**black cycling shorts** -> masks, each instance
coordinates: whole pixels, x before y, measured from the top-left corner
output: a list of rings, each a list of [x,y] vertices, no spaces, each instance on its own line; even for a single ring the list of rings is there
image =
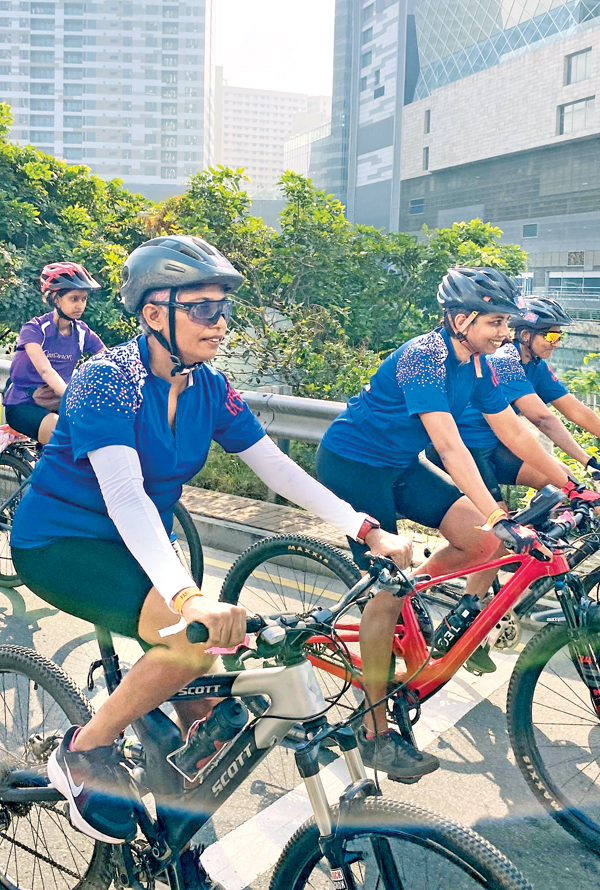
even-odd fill
[[[137,639],[139,618],[143,603],[153,583],[124,544],[104,540],[85,538],[62,538],[42,547],[30,549],[12,548],[12,557],[17,571],[27,586],[41,598],[60,610],[120,634]]]
[[[35,440],[38,440],[38,433],[41,422],[48,414],[53,413],[47,409],[32,403],[23,403],[16,405],[5,405],[5,412],[6,422],[15,430]]]
[[[397,518],[402,517],[432,528],[438,528],[452,505],[463,495],[446,473],[424,460],[417,460],[404,469],[374,466],[339,456],[320,445],[316,458],[316,470],[319,481],[341,498],[351,504],[355,510],[369,514],[378,520],[384,530],[397,534]],[[368,548],[348,538],[354,559],[359,567],[367,568],[363,555]]]
[[[499,442],[496,446],[485,448],[469,448],[483,480],[486,486],[496,501],[501,503],[504,499],[499,485],[515,485],[520,470],[524,462],[510,451],[503,443]],[[427,459],[439,467],[443,468],[443,464],[434,446],[430,445],[425,452]]]

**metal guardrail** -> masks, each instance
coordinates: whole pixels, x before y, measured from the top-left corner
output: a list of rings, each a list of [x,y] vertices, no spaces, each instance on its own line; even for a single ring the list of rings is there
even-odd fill
[[[265,392],[244,391],[241,394],[265,430],[275,439],[287,439],[318,444],[330,424],[345,407],[344,403],[283,395]],[[4,389],[10,369],[10,361],[0,358],[0,390]]]
[[[277,439],[287,439],[318,444],[325,432],[332,422],[345,407],[345,403],[298,397],[263,392],[243,391],[241,394],[265,430],[271,436]]]

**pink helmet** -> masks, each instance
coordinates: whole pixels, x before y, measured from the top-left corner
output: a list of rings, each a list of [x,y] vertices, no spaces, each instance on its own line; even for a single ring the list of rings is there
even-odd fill
[[[46,265],[43,269],[40,276],[40,285],[42,294],[46,296],[53,292],[64,290],[83,290],[100,289],[100,284],[96,281],[92,277],[82,265],[70,262],[61,262]]]

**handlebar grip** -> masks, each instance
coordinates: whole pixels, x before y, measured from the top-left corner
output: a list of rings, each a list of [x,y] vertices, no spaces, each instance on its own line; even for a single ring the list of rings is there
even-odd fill
[[[209,629],[202,622],[194,621],[187,626],[186,633],[187,638],[190,643],[202,643],[207,641],[209,637]]]
[[[189,624],[186,629],[186,635],[189,642],[194,643],[201,643],[206,642],[209,638],[209,630],[206,625],[198,621],[194,621]],[[247,616],[246,625],[246,633],[256,633],[262,629],[265,625],[264,620],[259,616]]]

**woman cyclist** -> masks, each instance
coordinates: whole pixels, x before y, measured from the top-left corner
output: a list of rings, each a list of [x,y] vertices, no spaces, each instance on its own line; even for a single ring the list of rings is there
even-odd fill
[[[217,603],[203,597],[169,543],[173,508],[184,484],[204,466],[212,438],[242,458],[268,486],[405,566],[410,562],[411,544],[372,528],[365,518],[306,474],[274,445],[225,376],[210,365],[225,335],[233,301],[226,295],[240,286],[243,278],[218,250],[197,237],[178,235],[153,239],[137,248],[125,263],[121,292],[126,308],[137,315],[144,334],[85,362],[72,377],[51,443],[46,447],[16,514],[12,535],[13,559],[25,583],[41,597],[61,609],[116,632],[141,639],[149,649],[87,725],[70,729],[48,763],[49,778],[69,802],[71,820],[78,829],[101,841],[119,843],[136,833],[131,803],[133,791],[113,743],[124,727],[166,700],[213,664],[202,647],[188,643],[184,622],[203,621],[211,631],[207,646],[231,647],[245,639],[245,611],[240,607]],[[180,705],[178,713],[184,731],[207,710],[204,702]],[[158,632],[182,617],[183,629],[162,639]]]
[[[7,422],[13,429],[44,444],[48,443],[58,419],[58,407],[78,361],[86,353],[96,354],[105,349],[103,342],[81,319],[86,307],[89,291],[100,287],[83,266],[75,263],[62,262],[44,266],[40,278],[41,291],[45,300],[52,308],[47,314],[32,319],[23,325],[20,331],[10,373],[10,381],[3,400]]]
[[[396,532],[398,515],[439,530],[446,540],[416,571],[435,576],[493,558],[501,540],[518,552],[539,551],[541,547],[534,532],[511,521],[491,496],[472,457],[459,434],[457,422],[470,399],[482,413],[498,437],[518,455],[531,461],[559,488],[569,483],[565,468],[548,455],[510,409],[483,355],[495,352],[508,336],[507,318],[519,313],[517,292],[509,277],[491,268],[450,268],[439,287],[438,300],[445,313],[442,327],[401,345],[384,361],[362,392],[351,400],[325,434],[316,461],[318,478],[339,496],[378,519],[387,532]],[[364,683],[371,701],[380,701],[386,694],[393,635],[401,604],[385,590],[367,604],[361,622],[360,636]],[[404,760],[406,745],[399,734],[388,729],[384,705],[367,715],[358,737],[365,763],[397,775],[396,765]],[[470,576],[468,592],[483,595],[490,583],[489,573]],[[432,442],[443,461],[446,474],[418,455]],[[356,562],[363,568],[365,547],[350,541]],[[431,765],[422,763],[422,774]]]
[[[510,320],[516,334],[515,342],[504,345],[487,359],[499,382],[504,395],[517,414],[521,413],[568,455],[593,472],[600,470],[600,462],[586,453],[576,442],[560,419],[547,407],[550,403],[568,420],[600,438],[600,419],[597,414],[578,400],[557,378],[547,361],[559,345],[562,335],[562,328],[572,323],[572,319],[555,300],[548,299],[534,299],[526,302],[524,315]],[[539,489],[549,482],[547,476],[529,463],[525,463],[500,441],[479,410],[470,403],[457,423],[461,437],[469,449],[488,488],[496,500],[502,504],[501,484],[517,484]],[[441,467],[441,461],[434,448],[430,447],[426,452],[428,458]]]

